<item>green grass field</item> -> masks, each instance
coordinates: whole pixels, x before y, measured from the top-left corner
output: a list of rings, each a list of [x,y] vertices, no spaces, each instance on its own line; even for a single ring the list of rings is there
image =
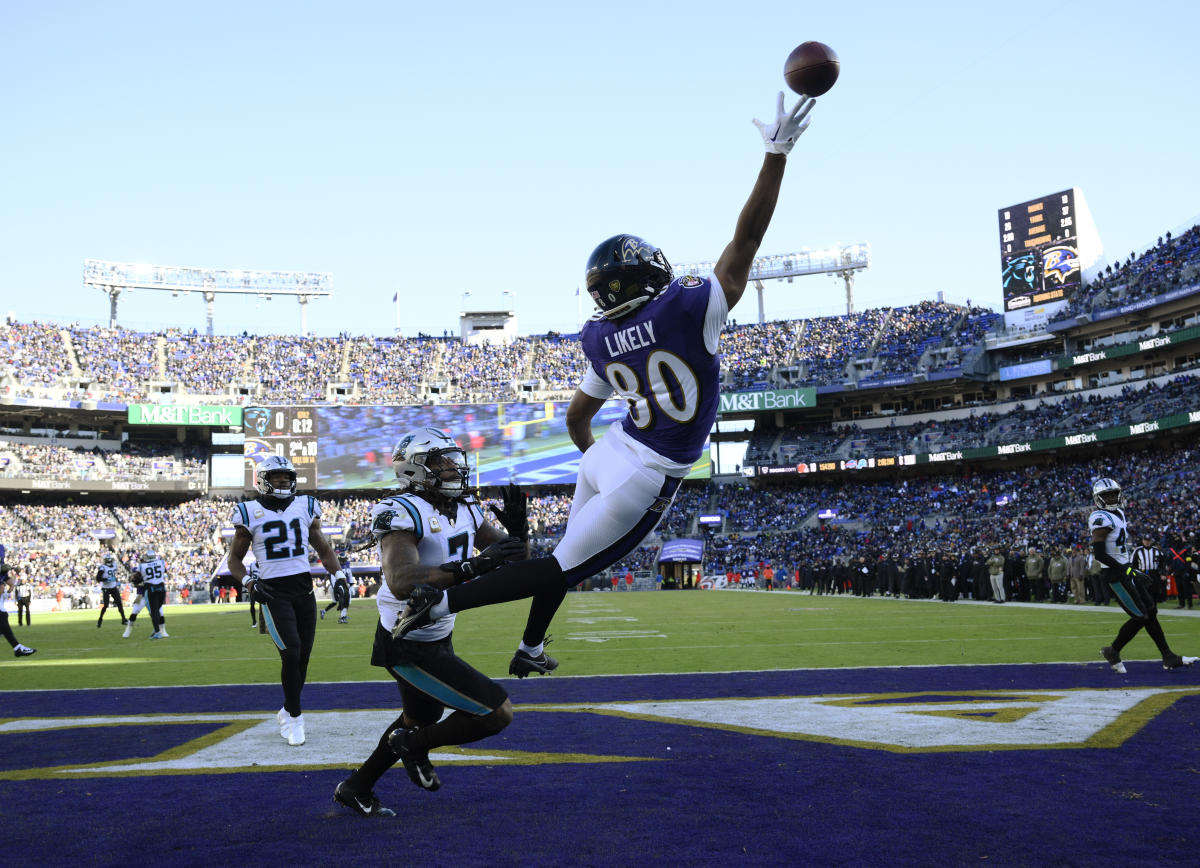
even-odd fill
[[[1097,648],[1110,642],[1125,616],[1117,607],[1068,606],[1038,607],[817,596],[782,591],[770,593],[734,592],[582,592],[569,594],[553,625],[551,652],[562,661],[562,675],[628,674],[872,666],[1048,662],[1099,662]],[[17,660],[5,652],[0,659],[0,690],[278,682],[278,655],[271,641],[250,627],[246,604],[167,607],[169,639],[151,642],[149,616],[143,611],[130,639],[122,640],[119,618],[110,610],[100,631],[95,626],[96,610],[36,615],[33,627],[12,625],[20,641],[39,649],[36,656]],[[316,644],[309,671],[309,681],[375,680],[385,676],[368,662],[376,619],[374,600],[354,602],[349,625],[338,625],[335,612],[318,624]],[[503,677],[525,619],[527,604],[522,601],[460,614],[455,635],[456,652],[491,677]],[[1161,620],[1176,653],[1200,655],[1200,618],[1177,613],[1169,602]],[[1123,653],[1128,660],[1157,659],[1156,648],[1143,633]]]

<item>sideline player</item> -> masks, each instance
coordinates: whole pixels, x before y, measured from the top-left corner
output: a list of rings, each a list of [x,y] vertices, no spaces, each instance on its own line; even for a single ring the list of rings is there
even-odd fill
[[[510,675],[547,674],[559,664],[543,650],[546,632],[568,589],[619,561],[653,531],[673,501],[681,481],[701,454],[717,413],[719,392],[719,337],[730,310],[743,296],[753,261],[774,212],[789,152],[807,127],[814,100],[803,97],[789,113],[780,92],[774,124],[756,122],[767,150],[754,187],[738,218],[733,238],[716,262],[712,277],[676,277],[662,251],[635,235],[618,235],[603,242],[591,253],[586,270],[587,287],[600,310],[584,326],[580,338],[589,365],[565,415],[568,433],[583,454],[565,535],[551,556],[504,567],[474,582],[443,591],[429,587],[414,589],[405,618],[396,628],[401,636],[451,612],[528,597],[533,597],[522,640],[509,666]],[[629,404],[629,413],[596,441],[591,430],[591,420],[614,392]]]
[[[99,629],[102,625],[102,620],[111,600],[120,613],[122,625],[128,625],[121,598],[117,570],[117,564],[115,556],[111,553],[106,553],[98,567],[94,579],[101,584],[102,598],[97,625]]]
[[[427,755],[432,748],[473,742],[501,732],[512,720],[513,712],[506,690],[455,655],[451,638],[456,616],[449,614],[398,639],[391,634],[413,586],[447,587],[473,579],[509,558],[527,556],[527,544],[487,523],[476,501],[468,497],[466,454],[444,432],[426,427],[408,432],[393,450],[392,461],[402,493],[382,500],[372,509],[372,532],[381,547],[383,581],[376,596],[379,613],[371,664],[386,668],[399,685],[404,712],[387,727],[369,758],[334,790],[334,800],[364,816],[392,816],[394,812],[380,804],[373,786],[400,759],[413,783],[428,792],[440,788],[440,780]],[[504,500],[524,503],[523,493],[512,485]],[[441,719],[447,707],[453,712]]]
[[[284,704],[276,716],[281,736],[294,746],[305,743],[305,732],[300,699],[315,638],[317,611],[307,551],[310,545],[335,580],[341,572],[335,553],[320,528],[321,505],[311,496],[296,497],[297,474],[290,459],[272,455],[261,461],[254,472],[258,498],[235,505],[231,518],[235,531],[227,559],[230,573],[261,606],[260,617],[280,655]],[[243,559],[253,546],[257,571],[248,574]]]
[[[19,643],[10,627],[7,606],[13,589],[17,584],[18,580],[12,569],[6,564],[0,566],[0,633],[14,650],[14,656],[19,658],[35,654],[37,650]]]
[[[1115,480],[1105,477],[1096,480],[1093,485],[1093,501],[1096,507],[1089,516],[1093,553],[1103,567],[1101,576],[1129,618],[1121,627],[1113,643],[1101,649],[1101,654],[1115,672],[1125,673],[1126,669],[1120,657],[1121,651],[1143,627],[1160,651],[1164,669],[1170,670],[1192,665],[1199,658],[1179,656],[1171,650],[1157,617],[1157,608],[1151,588],[1150,577],[1130,565],[1129,545],[1131,541],[1123,508],[1124,500],[1120,486]]]

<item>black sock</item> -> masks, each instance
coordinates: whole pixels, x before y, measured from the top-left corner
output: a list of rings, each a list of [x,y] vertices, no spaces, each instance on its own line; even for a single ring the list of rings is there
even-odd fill
[[[531,604],[526,626],[522,638],[525,645],[533,647],[543,642],[547,631],[554,616],[566,596],[566,587],[540,591],[534,595]]]
[[[353,772],[347,780],[348,787],[360,793],[366,793],[372,791],[374,786],[387,770],[391,768],[398,760],[396,754],[392,752],[387,743],[388,734],[395,729],[404,726],[402,715],[387,727],[373,752],[361,766]]]
[[[1162,628],[1155,615],[1151,616],[1145,627],[1147,633],[1155,643],[1161,655],[1164,660],[1175,656],[1171,650],[1163,632]]]
[[[541,592],[555,591],[563,587],[562,570],[555,558],[549,556],[533,560],[516,562],[503,565],[474,580],[452,587],[446,591],[446,597],[451,613],[473,608],[532,597]]]
[[[442,746],[467,744],[488,737],[497,731],[490,723],[487,716],[482,717],[461,711],[455,711],[439,722],[417,729],[411,738],[410,745],[419,750],[428,751]]]
[[[1129,619],[1120,628],[1116,638],[1113,643],[1112,647],[1118,654],[1125,645],[1127,645],[1141,628],[1144,622],[1136,619]]]

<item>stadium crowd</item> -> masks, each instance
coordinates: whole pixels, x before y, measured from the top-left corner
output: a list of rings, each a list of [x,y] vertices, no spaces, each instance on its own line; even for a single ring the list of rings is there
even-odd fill
[[[1200,546],[1200,465],[1200,444],[1194,436],[1183,449],[1159,445],[1109,458],[1075,458],[1011,469],[961,470],[954,474],[873,481],[852,477],[768,487],[711,483],[686,484],[655,535],[611,571],[615,573],[654,571],[661,541],[679,537],[706,540],[702,575],[762,578],[767,567],[784,583],[815,591],[988,599],[990,590],[967,583],[967,563],[977,567],[997,551],[1022,563],[1032,548],[1045,558],[1058,554],[1085,555],[1091,479],[1109,473],[1125,483],[1133,532],[1149,536],[1164,554]],[[166,559],[171,590],[202,594],[221,560],[230,534],[231,500],[199,498],[158,506],[12,504],[0,507],[0,527],[10,560],[27,563],[38,595],[79,599],[93,588],[92,577],[102,552],[114,548],[129,565],[148,547]],[[323,498],[324,523],[341,546],[366,538],[372,495]],[[549,552],[563,529],[571,503],[568,495],[533,491],[529,503],[534,554]],[[722,515],[724,524],[719,530],[703,530],[696,520],[701,512]],[[1012,593],[1018,598],[1038,593],[1037,586],[1023,587],[1020,570],[1012,573]],[[378,564],[376,549],[369,547],[351,557],[354,563]],[[935,580],[941,575],[958,578],[950,585]]]
[[[482,402],[521,399],[525,383],[542,391],[569,391],[576,385],[582,360],[575,336],[554,334],[519,339],[505,346],[466,344],[454,337],[304,337],[281,335],[210,336],[173,329],[150,333],[115,328],[19,322],[11,318],[0,327],[0,390],[12,397],[53,397],[75,400],[135,402],[164,398],[163,389],[253,403],[269,393],[274,401],[381,403],[423,402],[431,399]],[[869,385],[873,379],[954,368],[966,350],[999,326],[999,314],[981,307],[925,301],[907,307],[871,309],[858,314],[746,325],[730,321],[723,334],[724,388],[750,390],[796,385],[826,385],[853,380]],[[1107,268],[1058,315],[1060,319],[1127,305],[1200,280],[1200,225],[1174,238],[1169,232],[1148,251]],[[775,375],[780,367],[789,371],[787,379]]]
[[[157,479],[191,481],[203,487],[207,478],[207,455],[195,448],[166,449],[154,445],[125,441],[118,450],[97,447],[68,447],[52,442],[50,438],[24,438],[20,440],[0,438],[0,477],[31,479],[60,479],[66,474],[72,478],[86,480],[152,480]],[[36,439],[46,439],[43,444]]]
[[[755,429],[747,449],[745,462],[785,463],[833,458],[853,458],[966,449],[1039,439],[1149,421],[1172,414],[1200,409],[1195,402],[1200,377],[1193,373],[1185,373],[1162,382],[1148,382],[1140,388],[1128,384],[1113,395],[1075,394],[1056,401],[1039,400],[1020,403],[1002,412],[974,411],[968,416],[866,428],[856,424],[806,423],[781,427],[763,425]]]

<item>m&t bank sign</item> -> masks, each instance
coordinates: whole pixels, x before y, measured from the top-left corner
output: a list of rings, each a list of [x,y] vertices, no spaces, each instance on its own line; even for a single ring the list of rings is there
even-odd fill
[[[129,425],[162,425],[224,427],[229,426],[238,427],[242,426],[242,407],[202,405],[166,405],[134,404],[127,407]]]
[[[796,388],[798,389],[751,392],[724,393],[719,396],[719,414],[813,408],[816,403],[816,389],[812,387]]]

